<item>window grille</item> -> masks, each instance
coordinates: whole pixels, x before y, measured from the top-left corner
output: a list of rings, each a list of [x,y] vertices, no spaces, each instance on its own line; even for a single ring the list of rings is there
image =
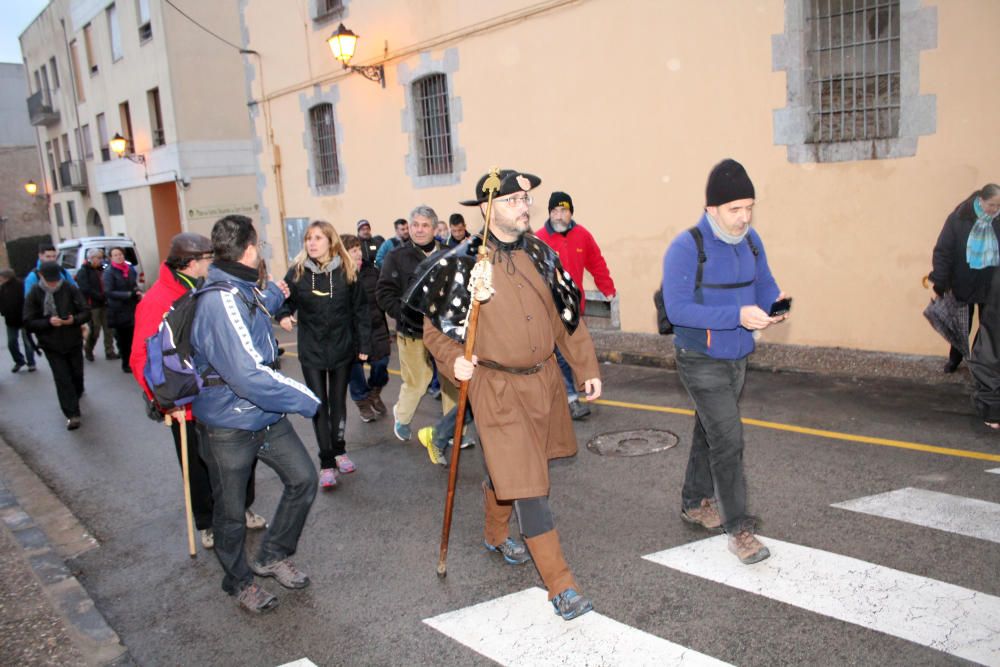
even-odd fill
[[[341,10],[343,6],[342,0],[317,0],[316,9],[316,19],[324,18],[329,15]]]
[[[899,0],[808,0],[807,36],[812,104],[810,115],[812,130],[811,140],[815,143],[828,143],[890,138],[898,137],[900,112],[900,31]]]
[[[413,84],[413,99],[416,118],[416,134],[418,165],[418,174],[422,176],[452,173],[454,160],[452,146],[449,104],[446,75],[438,73],[418,79]]]
[[[315,186],[320,187],[340,184],[337,156],[333,108],[331,104],[324,103],[310,109],[310,119],[313,141],[313,162],[315,177]]]

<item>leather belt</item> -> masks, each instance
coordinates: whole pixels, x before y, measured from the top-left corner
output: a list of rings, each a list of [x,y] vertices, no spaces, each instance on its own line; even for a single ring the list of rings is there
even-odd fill
[[[478,364],[491,369],[517,375],[530,375],[538,373],[546,364],[550,357],[533,366],[525,368],[507,367],[487,359],[479,359]]]

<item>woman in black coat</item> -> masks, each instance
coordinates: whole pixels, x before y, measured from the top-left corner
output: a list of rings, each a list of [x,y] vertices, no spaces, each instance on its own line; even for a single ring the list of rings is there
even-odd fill
[[[344,434],[346,422],[346,395],[352,362],[367,359],[371,351],[369,314],[357,269],[332,225],[323,221],[314,221],[306,230],[302,250],[296,257],[285,278],[291,294],[275,316],[282,328],[289,331],[298,324],[298,354],[305,382],[320,400],[321,406],[312,420],[319,447],[321,488],[328,489],[337,485],[337,473],[351,473],[357,468],[347,455]]]
[[[123,372],[131,373],[129,362],[131,352],[136,306],[141,297],[135,268],[126,261],[123,248],[114,246],[110,251],[111,262],[106,268],[103,275],[104,290],[107,301],[107,315],[108,325],[114,330]]]
[[[1000,210],[1000,185],[988,184],[961,202],[946,220],[933,251],[933,270],[928,277],[937,296],[942,296],[950,291],[957,301],[970,305],[969,320],[970,332],[973,309],[978,305],[982,318],[982,306],[988,301],[993,275],[1000,260],[997,249],[1000,236],[1000,220],[997,215]],[[962,361],[962,354],[958,349],[951,348],[948,361],[943,369],[947,373],[953,373]]]

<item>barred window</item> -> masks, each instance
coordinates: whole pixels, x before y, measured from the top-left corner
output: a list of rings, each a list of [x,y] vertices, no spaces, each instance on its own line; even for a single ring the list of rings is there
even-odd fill
[[[316,9],[314,19],[320,19],[328,17],[330,15],[343,9],[343,0],[316,0]]]
[[[315,178],[315,187],[338,185],[340,181],[339,167],[337,159],[337,153],[333,109],[332,104],[324,103],[311,108],[309,112],[313,141],[313,163]]]
[[[452,173],[454,161],[452,146],[449,105],[446,74],[436,73],[421,78],[413,82],[413,100],[416,117],[416,139],[418,162],[418,175],[422,176]]]
[[[809,79],[812,107],[810,113],[812,143],[828,143],[890,138],[898,137],[900,114],[900,0],[808,0],[807,37],[808,59],[811,74]]]

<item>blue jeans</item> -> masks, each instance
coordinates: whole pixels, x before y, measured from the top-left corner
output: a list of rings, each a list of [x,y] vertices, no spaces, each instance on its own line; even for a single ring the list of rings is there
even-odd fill
[[[449,445],[449,440],[453,438],[457,419],[457,406],[455,406],[434,425],[434,431],[433,442],[442,452],[446,452]],[[464,421],[463,423],[466,428],[473,423],[473,416],[469,402],[467,400]]]
[[[277,472],[284,486],[280,501],[255,559],[264,566],[293,555],[317,489],[317,473],[303,444],[286,417],[282,417],[277,422],[259,431],[211,427],[198,422],[201,454],[208,469],[214,498],[213,527],[216,554],[225,572],[222,589],[234,596],[253,581],[253,573],[249,568],[244,550],[246,527],[245,517],[247,484],[257,458]]]
[[[388,365],[391,357],[387,356],[374,361],[369,360],[370,372],[367,381],[364,376],[364,362],[356,361],[352,364],[349,385],[350,396],[353,401],[359,401],[367,398],[371,388],[383,387],[389,382]]]
[[[716,498],[725,531],[730,534],[752,527],[753,519],[747,514],[747,492],[743,461],[744,439],[738,403],[744,384],[747,365],[747,359],[733,360],[716,359],[701,353],[678,348],[676,352],[676,363],[679,376],[695,405],[696,417],[691,448],[682,493],[682,504],[685,509],[697,507],[703,499]]]
[[[561,354],[558,348],[555,349],[556,359],[563,376],[569,403],[579,399],[579,395],[577,391],[572,370],[569,364]]]
[[[14,327],[7,325],[6,328],[8,349],[15,364],[20,365],[27,364],[30,368],[35,366],[34,350],[28,336],[27,330],[19,327]],[[23,339],[25,351],[22,356],[19,344],[19,339]]]

